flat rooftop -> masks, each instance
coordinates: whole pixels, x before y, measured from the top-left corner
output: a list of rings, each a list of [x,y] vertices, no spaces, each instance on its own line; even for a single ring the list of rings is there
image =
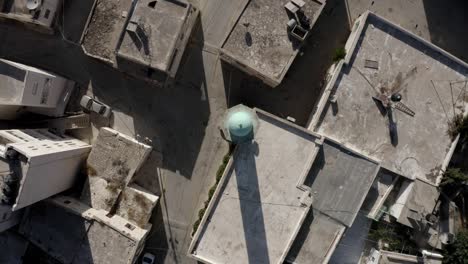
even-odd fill
[[[320,144],[320,138],[293,124],[279,119],[260,110],[256,110],[259,120],[255,142],[238,145],[204,217],[200,226],[192,242],[190,253],[197,259],[206,263],[282,263],[298,231],[310,208],[311,199],[308,192],[298,188],[310,169]]]
[[[378,163],[356,153],[354,153],[329,140],[325,140],[315,160],[308,176],[305,182],[305,186],[310,186],[314,200],[313,205],[314,209],[333,218],[348,227],[351,226],[365,199],[380,168]]]
[[[172,61],[178,39],[182,33],[184,25],[190,10],[190,4],[176,1],[161,0],[157,1],[149,0],[139,0],[132,15],[132,18],[124,31],[122,41],[118,50],[118,55],[139,63],[164,72],[168,70]],[[139,25],[133,29],[136,31],[130,31],[134,25],[132,19]]]
[[[306,219],[285,261],[289,263],[308,264],[321,264],[328,261],[327,260],[331,255],[336,245],[340,240],[346,228],[347,227],[332,218],[315,210],[310,210],[309,214]]]
[[[58,0],[42,0],[40,6],[32,12],[27,8],[26,4],[27,0],[3,0],[2,3],[0,15],[6,17],[16,19],[23,22],[27,22],[36,23],[49,28],[53,27],[53,24],[56,20],[57,11],[61,8],[62,1]]]
[[[83,38],[82,45],[86,54],[95,58],[97,58],[112,64],[115,64],[115,52],[123,29],[130,14],[132,4],[132,0],[121,0],[117,1],[113,0],[96,0],[96,3],[89,21]]]
[[[286,260],[292,263],[316,264],[326,263],[333,253],[345,230],[352,226],[378,172],[380,168],[378,163],[342,147],[337,144],[325,139],[318,153],[311,169],[304,183],[309,188],[313,198],[312,209],[303,224]]]
[[[364,13],[356,24],[346,46],[348,53],[344,61],[339,63],[337,70],[328,87],[324,96],[318,106],[318,111],[311,124],[313,130],[365,155],[381,161],[383,167],[400,175],[413,179],[417,178],[430,183],[435,184],[445,161],[450,154],[453,139],[447,134],[449,123],[453,117],[466,107],[467,97],[467,79],[468,69],[467,64],[426,41],[371,13]],[[388,116],[382,113],[373,97],[382,91],[393,92],[398,90],[402,96],[402,102],[416,113],[413,117],[394,108],[396,125],[397,142],[391,142]],[[336,99],[336,103],[332,103],[331,97]]]
[[[221,52],[226,56],[249,68],[248,72],[253,72],[274,83],[279,84],[299,51],[300,43],[293,38],[288,33],[287,24],[290,18],[284,6],[290,0],[256,0],[254,1],[249,1],[234,27],[222,46]],[[326,1],[304,0],[305,6],[301,9],[310,20],[310,28],[312,28],[316,20],[320,14]]]
[[[37,203],[28,210],[19,227],[19,233],[49,255],[62,263],[78,264],[91,263],[105,263],[126,264],[135,263],[135,258],[143,245],[145,237],[149,231],[132,225],[127,220],[115,215],[110,217],[106,211],[91,208],[70,197],[58,196],[51,199]]]

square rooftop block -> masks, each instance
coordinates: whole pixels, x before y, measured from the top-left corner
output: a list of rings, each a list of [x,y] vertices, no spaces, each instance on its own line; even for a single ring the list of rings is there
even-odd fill
[[[179,57],[182,56],[197,14],[190,4],[180,1],[156,0],[139,0],[136,5],[133,13],[127,27],[123,29],[123,37],[118,49],[119,66],[130,66],[125,62],[121,62],[120,59],[144,66],[142,73],[144,75],[148,74],[144,70],[148,68],[165,73],[169,73],[172,69],[174,76],[178,65]],[[133,67],[128,67],[130,72]]]
[[[190,253],[197,259],[206,263],[282,263],[310,207],[311,199],[308,192],[298,188],[310,169],[320,144],[320,139],[306,131],[286,121],[280,120],[260,110],[256,110],[259,118],[258,130],[254,142],[238,145],[203,219],[190,247]]]
[[[378,163],[356,153],[354,153],[331,141],[325,140],[314,162],[311,170],[305,182],[305,186],[310,186],[312,195],[314,199],[313,208],[327,215],[348,227],[352,225],[380,168]]]
[[[281,82],[298,53],[301,43],[290,35],[287,24],[294,16],[285,7],[289,0],[257,0],[249,2],[222,46],[221,53],[221,58],[244,71],[261,79],[270,86],[276,86]],[[305,0],[305,5],[301,8],[301,12],[310,20],[309,30],[313,27],[325,4],[325,1]]]
[[[154,195],[146,190],[135,184],[131,184],[126,187],[123,191],[121,198],[116,211],[116,214],[126,219],[142,228],[147,228],[151,216],[154,208],[159,200],[158,196]]]
[[[352,226],[362,206],[366,196],[380,168],[379,163],[351,151],[328,140],[324,140],[310,171],[304,183],[310,190],[313,200],[312,208],[303,224],[286,259],[290,263],[318,264],[326,263],[333,253],[345,230]]]
[[[122,30],[124,29],[127,21],[127,15],[130,11],[132,6],[132,0],[96,0],[96,3],[89,21],[83,38],[82,45],[84,51],[87,55],[101,60],[112,65],[115,63],[115,54]]]
[[[292,247],[286,259],[286,263],[309,264],[319,264],[326,263],[331,256],[336,246],[340,240],[346,228],[346,226],[330,217],[315,210],[311,210],[308,215]]]
[[[104,127],[100,129],[99,134],[90,153],[87,161],[88,179],[81,196],[82,201],[94,208],[110,211],[123,189],[132,181],[135,174],[145,162],[151,151],[152,147],[139,142],[132,138],[109,128]]]
[[[400,187],[396,200],[390,208],[389,214],[396,218],[398,222],[416,229],[421,228],[422,219],[425,219],[426,215],[432,214],[437,203],[439,195],[439,191],[437,187],[417,179],[414,181],[405,180]]]
[[[451,155],[452,139],[448,134],[449,124],[455,115],[461,113],[466,107],[468,65],[437,47],[376,15],[369,12],[362,15],[356,24],[346,45],[347,55],[344,61],[339,63],[337,69],[328,86],[311,123],[311,129],[365,155],[381,161],[382,167],[402,176],[412,179],[417,178],[435,185]],[[397,141],[391,140],[389,115],[382,111],[380,103],[373,98],[383,92],[392,93],[399,92],[402,98],[401,102],[414,112],[414,117],[396,109],[393,109]],[[365,67],[368,60],[377,61],[378,67]],[[330,98],[335,98],[337,102],[331,102]]]

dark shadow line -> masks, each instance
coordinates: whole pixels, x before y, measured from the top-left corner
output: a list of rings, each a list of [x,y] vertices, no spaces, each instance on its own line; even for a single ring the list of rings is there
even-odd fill
[[[234,156],[234,169],[236,177],[243,227],[246,244],[246,249],[248,257],[249,263],[270,263],[268,249],[263,212],[256,165],[254,154],[259,145],[255,142],[249,142],[238,146],[238,154]]]

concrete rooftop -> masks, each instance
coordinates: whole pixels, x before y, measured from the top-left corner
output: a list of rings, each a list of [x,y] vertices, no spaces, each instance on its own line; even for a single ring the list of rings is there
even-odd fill
[[[304,183],[310,190],[313,200],[312,209],[303,224],[295,241],[288,255],[287,260],[293,263],[315,264],[326,263],[333,253],[345,230],[352,226],[368,192],[380,168],[378,163],[350,151],[326,139],[317,155],[310,171]]]
[[[238,145],[213,198],[202,222],[193,240],[190,252],[197,259],[207,263],[282,263],[309,209],[311,200],[309,193],[298,188],[305,177],[311,166],[318,149],[318,138],[304,130],[261,111],[256,110],[260,120],[255,142]]]
[[[116,215],[110,217],[106,211],[93,209],[73,198],[64,196],[57,197],[38,203],[30,207],[19,228],[19,232],[31,242],[62,263],[77,264],[102,264],[106,263],[121,264],[127,264],[134,263],[141,249],[149,230],[140,228],[131,224],[126,220]]]
[[[152,149],[153,148],[136,140],[126,135],[105,127],[100,129],[99,134],[88,157],[87,162],[88,177],[81,195],[81,199],[84,203],[89,205],[94,208],[110,211],[118,201],[120,195],[125,188],[132,180],[135,174],[147,159]]]
[[[162,0],[157,1],[145,0],[139,0],[131,17],[137,21],[143,32],[143,37],[139,38],[124,28],[123,38],[118,51],[118,55],[123,57],[162,71],[167,71],[171,65],[176,46],[177,41],[183,33],[183,27],[188,15],[190,8],[190,4],[181,2]],[[131,26],[131,21],[127,27]]]
[[[398,222],[411,227],[418,229],[422,219],[425,219],[426,215],[431,214],[435,209],[439,196],[438,188],[432,185],[417,179],[417,180],[410,182],[407,180],[403,183],[399,191],[398,197],[390,209],[390,214],[396,217]]]
[[[48,29],[52,29],[56,21],[57,13],[59,13],[62,6],[63,1],[57,0],[43,0],[38,8],[34,12],[30,12],[26,5],[27,0],[3,0],[0,9],[0,18],[5,18],[12,19],[18,22],[25,23],[32,23],[40,25],[45,27]]]
[[[96,0],[95,6],[87,26],[85,33],[83,37],[82,46],[86,54],[95,58],[98,58],[111,64],[115,63],[115,53],[120,36],[128,18],[127,18],[131,10],[132,0]]]
[[[280,83],[298,52],[301,45],[288,34],[287,23],[290,19],[284,6],[289,0],[258,0],[249,2],[229,35],[223,44],[221,52],[248,68],[252,71],[257,73],[272,82]],[[301,9],[311,22],[311,28],[320,14],[323,8],[325,1],[305,0],[305,6]]]
[[[356,24],[346,46],[348,53],[344,61],[338,64],[337,71],[328,86],[324,97],[318,107],[318,112],[311,125],[314,131],[333,139],[368,156],[382,161],[382,167],[401,175],[412,179],[417,178],[435,184],[445,161],[450,152],[452,141],[447,133],[449,121],[466,106],[466,83],[468,71],[468,65],[429,43],[389,22],[371,13],[365,13]],[[393,111],[396,117],[398,139],[396,144],[392,144],[389,134],[389,124],[388,117],[380,112],[377,104],[372,97],[382,90],[396,90],[401,87],[402,102],[415,112],[414,118],[397,110]],[[376,61],[377,69],[365,67],[366,60]],[[330,103],[327,94],[336,96],[337,104]]]
[[[332,218],[315,210],[311,210],[304,223],[286,259],[288,263],[293,263],[316,264],[326,263],[330,257],[336,245],[340,240],[346,228],[345,226]]]
[[[315,160],[311,170],[305,182],[306,185],[311,187],[311,192],[314,199],[313,208],[333,218],[348,227],[350,227],[362,205],[367,194],[380,168],[378,163],[343,148],[337,144],[326,140],[323,144]]]
[[[17,104],[21,102],[23,93],[24,82],[26,75],[26,71],[20,68],[14,66],[0,59],[0,104]]]

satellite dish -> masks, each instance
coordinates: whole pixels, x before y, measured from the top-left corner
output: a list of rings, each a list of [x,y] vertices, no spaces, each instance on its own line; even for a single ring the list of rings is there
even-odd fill
[[[27,0],[26,5],[27,9],[31,11],[35,10],[41,6],[42,2],[42,0]]]

